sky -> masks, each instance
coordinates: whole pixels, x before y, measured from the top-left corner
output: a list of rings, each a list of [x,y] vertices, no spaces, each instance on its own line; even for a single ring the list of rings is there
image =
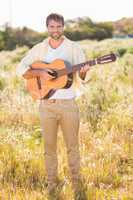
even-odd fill
[[[113,21],[118,20],[124,17],[133,17],[133,0],[0,0],[1,1],[0,12],[0,26],[1,26],[8,22],[12,27],[20,27],[27,26],[27,27],[37,31],[42,32],[46,30],[45,25],[45,20],[47,16],[51,13],[55,12],[60,14],[64,16],[65,20],[72,19],[79,17],[90,17],[92,21],[96,22],[103,21]]]

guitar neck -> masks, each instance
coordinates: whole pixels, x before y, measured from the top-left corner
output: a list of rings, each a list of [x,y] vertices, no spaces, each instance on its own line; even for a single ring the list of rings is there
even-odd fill
[[[87,64],[90,66],[96,65],[97,64],[97,60],[96,59],[94,60],[90,60],[83,63],[78,64],[73,66],[72,68],[72,72],[74,72],[78,71]]]
[[[73,73],[77,71],[78,71],[87,64],[89,64],[89,66],[92,66],[97,64],[97,60],[95,59],[96,60],[91,60],[75,65],[73,65],[70,69],[69,67],[65,69],[58,70],[58,76],[62,76],[68,74]]]
[[[108,63],[113,62],[116,60],[116,55],[113,53],[109,54],[108,54],[98,58],[84,62],[85,63],[82,63],[72,66],[72,68],[70,68],[68,67],[66,71],[66,69],[60,70],[58,71],[58,75],[60,76],[71,73],[78,71],[87,64],[89,64],[89,66],[92,66],[98,64],[104,64]]]

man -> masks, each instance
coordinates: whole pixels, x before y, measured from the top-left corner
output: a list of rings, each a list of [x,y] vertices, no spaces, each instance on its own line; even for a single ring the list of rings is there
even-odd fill
[[[81,83],[84,78],[89,66],[85,65],[79,73],[74,74],[74,78],[72,86],[66,89],[59,89],[48,99],[44,99],[40,100],[40,108],[39,106],[40,113],[41,125],[43,132],[44,137],[45,159],[46,168],[48,185],[48,190],[51,191],[56,187],[57,174],[57,170],[58,164],[56,151],[57,147],[57,135],[58,125],[60,125],[62,129],[63,135],[67,149],[69,168],[70,168],[72,184],[75,191],[77,190],[80,179],[80,164],[79,143],[78,139],[79,123],[79,113],[77,105],[75,101],[76,96],[76,92],[77,86],[80,90]],[[18,74],[23,76],[26,80],[35,77],[41,77],[47,80],[54,78],[45,71],[37,70],[31,70],[30,65],[37,60],[41,60],[50,63],[56,59],[61,59],[68,62],[72,65],[70,66],[84,62],[85,62],[85,56],[79,45],[75,42],[69,40],[63,35],[64,25],[64,18],[58,14],[52,13],[47,17],[46,22],[49,37],[42,42],[34,46],[22,60],[19,65],[17,69]]]

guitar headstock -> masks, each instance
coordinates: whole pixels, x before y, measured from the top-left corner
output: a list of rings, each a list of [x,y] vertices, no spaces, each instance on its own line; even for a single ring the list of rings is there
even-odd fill
[[[96,59],[98,65],[99,64],[104,64],[108,63],[113,62],[116,60],[118,55],[113,53],[111,53],[100,57]]]

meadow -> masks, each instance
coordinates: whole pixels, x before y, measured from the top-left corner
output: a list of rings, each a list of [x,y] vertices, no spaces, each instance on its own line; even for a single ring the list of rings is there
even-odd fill
[[[108,39],[99,41],[84,40],[79,42],[82,46],[88,59],[92,59],[111,52],[119,52],[119,57],[116,62],[102,65],[97,65],[91,68],[88,81],[84,84],[86,91],[77,101],[79,106],[81,119],[80,130],[81,173],[87,186],[86,192],[89,200],[133,200],[133,39]],[[15,70],[17,65],[28,49],[26,46],[19,48],[19,47],[12,51],[1,51],[0,54],[0,200],[47,200],[46,181],[46,175],[44,163],[44,142],[41,134],[38,107],[39,102],[32,99],[26,90],[25,85],[25,81],[21,78],[17,76]],[[66,150],[62,136],[61,130],[59,130],[58,141],[59,179],[66,181],[59,195],[59,199],[66,200],[73,200],[73,192],[71,186],[67,161]]]

